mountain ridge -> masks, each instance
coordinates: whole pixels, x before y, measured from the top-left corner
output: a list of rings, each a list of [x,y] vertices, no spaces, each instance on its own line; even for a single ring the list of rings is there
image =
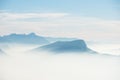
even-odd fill
[[[58,52],[56,53],[63,52],[91,52],[95,53],[96,52],[88,48],[84,40],[74,40],[72,41],[58,41],[47,45],[41,46],[33,50],[40,51],[38,50],[43,50],[53,52]]]
[[[12,33],[14,34],[7,35],[0,37],[0,43],[15,43],[28,44],[48,44],[49,42],[49,41],[45,39],[45,38],[41,36],[37,36],[35,33],[31,33],[26,35],[27,34],[18,34]]]

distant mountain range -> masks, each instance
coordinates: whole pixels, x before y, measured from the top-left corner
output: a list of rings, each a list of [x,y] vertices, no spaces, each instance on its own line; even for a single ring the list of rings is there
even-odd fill
[[[58,52],[85,52],[96,53],[96,52],[88,48],[84,40],[75,40],[71,41],[59,41],[46,45],[39,47],[33,50],[35,51],[39,51],[43,50],[48,51],[60,53]]]
[[[29,33],[31,34],[13,34],[2,36],[0,38],[0,43],[11,43],[26,44],[35,44],[39,45],[41,46],[37,48],[33,50],[35,50],[39,51],[40,50],[44,50],[54,52],[90,52],[94,53],[96,52],[88,48],[84,40],[73,38],[57,38],[47,37],[43,37],[39,36],[34,33]],[[40,45],[45,45],[43,46]],[[2,50],[1,51],[2,53]]]
[[[26,44],[47,44],[52,43],[58,41],[70,41],[78,39],[76,38],[59,38],[49,37],[45,37],[39,36],[34,33],[31,33],[27,35],[25,34],[16,34],[15,33],[8,35],[0,36],[0,43],[13,43]]]
[[[31,33],[27,35],[25,34],[13,34],[7,35],[0,37],[0,43],[13,43],[26,44],[47,44],[50,42],[43,37],[39,36],[38,37],[35,33]]]

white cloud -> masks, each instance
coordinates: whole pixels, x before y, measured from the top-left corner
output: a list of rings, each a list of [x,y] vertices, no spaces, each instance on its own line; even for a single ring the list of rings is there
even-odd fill
[[[12,13],[2,12],[4,13],[0,13],[0,16],[1,20],[14,20],[25,19],[29,18],[27,19],[32,18],[58,18],[63,17],[70,14],[65,13]]]
[[[48,36],[53,36],[60,37],[58,36],[65,37],[75,37],[82,38],[88,40],[120,40],[120,35],[119,37],[120,31],[120,26],[119,28],[120,22],[119,20],[107,20],[91,17],[87,17],[75,16],[71,14],[71,15],[67,13],[1,13],[0,16],[1,17],[0,20],[0,34],[7,34],[16,32],[17,33],[23,33],[36,32],[38,34]],[[33,20],[33,18],[36,19],[36,18],[38,19],[37,21]],[[20,19],[22,20],[19,20]],[[26,19],[28,20],[25,20]]]

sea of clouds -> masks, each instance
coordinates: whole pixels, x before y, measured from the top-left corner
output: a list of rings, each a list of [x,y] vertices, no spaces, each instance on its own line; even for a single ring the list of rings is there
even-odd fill
[[[12,45],[7,47],[10,47],[2,49],[6,52],[6,55],[1,55],[0,58],[0,80],[120,80],[120,60],[119,56],[101,55],[92,55],[86,54],[70,53],[65,54],[65,53],[58,54],[54,54],[50,52],[42,52],[42,51],[37,53],[33,52],[26,52],[34,48],[38,47],[38,45],[27,45],[29,46],[23,45]],[[94,48],[93,46],[92,48]],[[97,46],[96,48],[98,48]]]

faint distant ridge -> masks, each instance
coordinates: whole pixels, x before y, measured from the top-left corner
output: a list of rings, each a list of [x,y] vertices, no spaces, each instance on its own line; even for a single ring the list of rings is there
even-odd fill
[[[0,50],[0,55],[6,54],[5,53],[1,48]]]
[[[84,40],[75,40],[71,41],[59,41],[46,45],[45,45],[41,47],[36,48],[35,50],[37,51],[41,50],[45,50],[53,52],[87,52],[96,53],[96,52],[88,48]]]
[[[52,43],[58,41],[71,41],[79,39],[77,38],[71,38],[59,37],[45,37],[48,41]]]
[[[39,36],[34,33],[26,34],[28,35],[24,34],[18,34],[12,33],[14,34],[7,35],[0,37],[0,43],[14,43],[27,44],[47,44],[50,42],[47,40],[43,37]]]
[[[4,53],[3,52],[0,48],[0,53]]]

